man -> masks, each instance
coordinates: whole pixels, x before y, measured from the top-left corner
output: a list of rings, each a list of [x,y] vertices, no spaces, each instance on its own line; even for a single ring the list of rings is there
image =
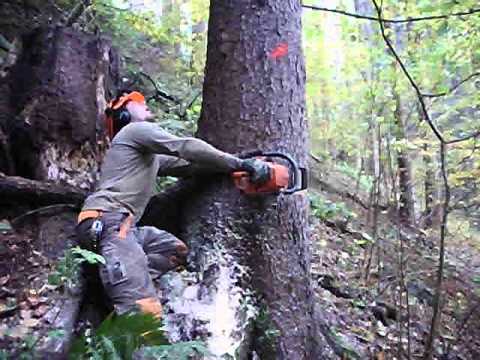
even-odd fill
[[[116,98],[107,106],[107,129],[112,142],[103,162],[100,179],[96,191],[86,199],[78,218],[77,233],[80,244],[97,250],[106,259],[106,265],[100,265],[100,275],[105,291],[113,303],[116,312],[120,314],[134,309],[153,314],[157,318],[161,317],[162,307],[157,298],[150,271],[159,275],[185,264],[188,248],[183,242],[171,234],[153,227],[139,227],[133,226],[141,217],[148,202],[153,193],[157,175],[177,175],[190,174],[197,170],[228,174],[237,170],[249,171],[253,182],[262,183],[269,179],[269,168],[263,161],[250,159],[243,160],[219,150],[199,139],[177,137],[163,130],[157,124],[146,121],[152,118],[152,114],[146,105],[144,96],[138,92],[130,92]]]

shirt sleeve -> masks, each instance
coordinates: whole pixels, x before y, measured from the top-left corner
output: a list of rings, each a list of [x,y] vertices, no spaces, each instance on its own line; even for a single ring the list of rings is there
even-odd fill
[[[232,155],[219,150],[202,140],[191,137],[178,137],[169,133],[156,124],[146,122],[136,123],[132,139],[137,146],[144,150],[159,154],[177,157],[187,161],[200,170],[203,169],[218,172],[228,173],[240,168],[242,160]]]
[[[156,155],[159,162],[159,170],[157,174],[159,176],[168,176],[184,178],[218,172],[218,170],[207,166],[189,162],[189,161],[180,158],[167,155]]]

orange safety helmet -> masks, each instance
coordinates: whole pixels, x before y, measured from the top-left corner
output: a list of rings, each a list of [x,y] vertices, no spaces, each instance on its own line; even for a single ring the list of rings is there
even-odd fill
[[[118,110],[125,106],[129,101],[137,102],[145,104],[145,99],[144,95],[137,91],[132,92],[128,93],[114,99],[109,102],[105,111],[106,115],[106,125],[108,134],[111,140],[114,135],[114,121],[113,117],[114,111]],[[120,111],[119,118],[127,117],[129,123],[130,119],[130,115],[126,109],[124,111]]]

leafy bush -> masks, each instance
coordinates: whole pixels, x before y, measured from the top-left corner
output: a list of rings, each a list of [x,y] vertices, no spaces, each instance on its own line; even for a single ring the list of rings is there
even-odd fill
[[[64,255],[55,266],[55,270],[48,275],[48,282],[50,285],[61,286],[68,288],[73,286],[77,279],[78,272],[81,264],[85,262],[91,264],[105,263],[105,259],[101,256],[93,252],[81,248],[77,246],[66,251]]]
[[[341,217],[348,221],[357,216],[354,212],[349,209],[348,208],[345,203],[341,202],[336,203],[329,200],[318,194],[309,194],[311,211],[312,215],[322,220],[326,220],[331,219],[337,217]]]

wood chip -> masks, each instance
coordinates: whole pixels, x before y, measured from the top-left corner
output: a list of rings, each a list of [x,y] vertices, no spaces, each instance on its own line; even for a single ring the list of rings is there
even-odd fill
[[[0,286],[2,286],[6,285],[10,278],[10,275],[6,275],[1,277],[0,278]]]

